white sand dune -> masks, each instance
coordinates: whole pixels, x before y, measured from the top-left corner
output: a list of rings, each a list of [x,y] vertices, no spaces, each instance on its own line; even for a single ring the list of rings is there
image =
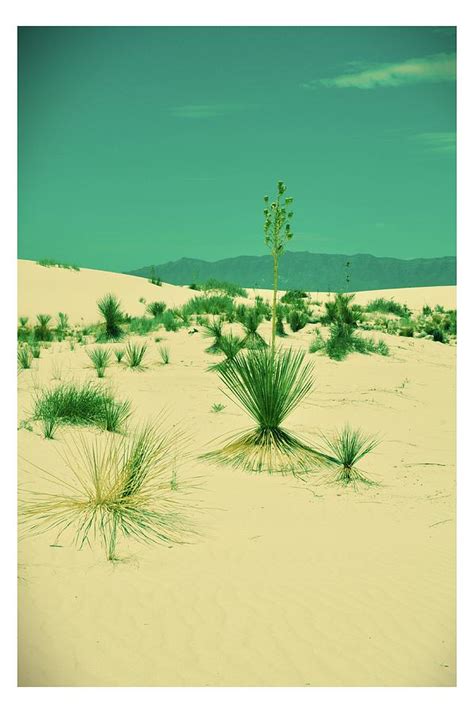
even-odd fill
[[[307,483],[288,477],[248,474],[225,467],[215,467],[195,458],[209,447],[210,440],[250,426],[249,418],[221,391],[218,376],[205,368],[219,358],[206,353],[202,333],[160,331],[161,344],[148,336],[147,369],[137,374],[116,363],[108,369],[104,383],[134,404],[136,422],[155,417],[165,407],[170,422],[178,422],[192,438],[192,458],[179,466],[178,475],[197,474],[205,479],[196,514],[200,536],[194,544],[170,547],[119,542],[119,551],[126,559],[114,566],[107,563],[100,546],[77,551],[66,536],[56,548],[54,532],[22,540],[19,549],[19,682],[21,686],[454,686],[456,681],[455,631],[455,346],[382,334],[391,349],[390,357],[353,355],[340,364],[319,355],[307,355],[315,370],[315,389],[288,420],[288,426],[305,438],[316,442],[320,428],[327,434],[347,422],[381,438],[381,444],[363,463],[381,487],[356,491],[339,489],[311,476]],[[79,272],[41,268],[25,261],[20,264],[20,314],[66,311],[75,319],[96,320],[95,300],[113,290],[128,311],[144,309],[137,298],[187,301],[189,290],[177,287],[156,288],[142,279],[89,270]],[[85,347],[56,343],[19,376],[19,420],[29,417],[34,386],[54,385],[59,370],[63,382],[94,379]],[[19,429],[20,485],[44,490],[41,469],[67,477],[60,453],[79,428],[62,428],[54,441],[44,441],[36,424],[32,431]],[[418,291],[390,290],[390,295],[413,306],[425,303],[454,305],[454,288],[422,288]],[[307,349],[315,326],[309,325],[285,342]],[[158,349],[163,344],[170,348],[171,364],[160,365]],[[214,401],[226,405],[221,414],[210,411]],[[80,430],[88,440],[96,437],[92,430]],[[269,337],[269,323],[263,324],[261,333]]]
[[[153,285],[146,278],[83,268],[78,271],[56,267],[44,267],[27,260],[18,260],[18,312],[34,321],[36,315],[41,313],[56,316],[59,311],[68,314],[72,323],[90,323],[98,321],[100,317],[97,307],[97,299],[110,292],[120,298],[122,309],[133,316],[140,316],[144,314],[145,307],[139,300],[143,297],[147,302],[162,301],[170,307],[179,307],[194,296],[196,292],[184,287],[167,284],[160,286]]]

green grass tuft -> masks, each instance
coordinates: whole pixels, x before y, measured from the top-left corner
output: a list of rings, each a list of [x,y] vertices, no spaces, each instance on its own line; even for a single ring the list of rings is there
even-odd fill
[[[133,369],[142,370],[145,368],[142,362],[145,354],[147,350],[147,344],[135,344],[130,342],[126,345],[125,352],[125,361],[129,368]]]

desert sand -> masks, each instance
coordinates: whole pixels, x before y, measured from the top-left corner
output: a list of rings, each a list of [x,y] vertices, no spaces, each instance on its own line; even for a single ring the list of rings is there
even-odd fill
[[[381,334],[391,349],[390,356],[352,354],[341,364],[319,354],[306,354],[314,366],[315,388],[291,416],[286,424],[311,443],[347,422],[381,438],[381,443],[363,465],[381,487],[352,491],[309,477],[305,483],[289,476],[254,475],[196,460],[213,439],[250,426],[249,417],[220,390],[219,376],[205,369],[218,358],[204,352],[210,342],[199,333],[161,331],[163,341],[157,346],[152,336],[132,340],[147,343],[146,370],[136,373],[114,363],[102,381],[133,404],[135,422],[154,418],[165,407],[169,423],[179,423],[192,438],[191,456],[179,466],[178,475],[201,475],[204,483],[196,496],[199,537],[190,545],[158,546],[120,540],[119,549],[124,560],[112,566],[99,546],[77,551],[67,536],[54,548],[55,533],[21,539],[19,546],[19,686],[454,686],[456,682],[455,630],[455,346]],[[38,312],[67,312],[72,321],[97,321],[96,300],[111,290],[130,314],[144,314],[139,297],[180,305],[196,292],[167,284],[158,288],[143,279],[92,270],[71,271],[19,261],[19,314],[34,318]],[[30,414],[34,387],[62,382],[96,380],[84,347],[55,342],[19,376],[19,422]],[[42,470],[63,473],[62,448],[79,428],[61,428],[53,441],[46,441],[36,425],[32,431],[19,428],[19,482],[22,487],[44,489]],[[413,308],[440,303],[449,308],[456,304],[453,286],[384,291]],[[315,327],[310,324],[284,342],[307,350]],[[170,364],[161,365],[158,350],[162,344],[170,348]],[[220,414],[210,411],[216,401],[226,405]],[[95,431],[80,429],[90,439],[102,436]],[[260,331],[268,339],[270,324],[264,322]],[[378,293],[360,293],[357,299],[378,297]]]

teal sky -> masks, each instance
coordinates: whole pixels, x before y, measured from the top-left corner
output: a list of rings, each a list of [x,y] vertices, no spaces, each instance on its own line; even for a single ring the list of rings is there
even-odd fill
[[[34,27],[19,29],[19,257],[31,259],[51,257],[89,267],[122,271],[186,256],[211,260],[244,254],[263,255],[262,220],[263,194],[272,192],[278,179],[284,180],[295,199],[294,238],[290,249],[329,253],[365,253],[406,258],[455,255],[455,32],[454,28],[384,27],[219,28],[183,27]]]

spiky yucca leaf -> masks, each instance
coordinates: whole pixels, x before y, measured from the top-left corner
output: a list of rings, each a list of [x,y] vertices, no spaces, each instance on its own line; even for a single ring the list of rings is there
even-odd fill
[[[248,470],[259,471],[265,470],[296,473],[310,470],[320,463],[322,455],[281,427],[282,423],[312,388],[312,365],[303,363],[304,353],[282,350],[273,353],[269,350],[258,350],[239,354],[233,359],[222,363],[218,369],[218,373],[236,403],[243,407],[256,423],[256,427],[225,444],[221,449],[206,454],[202,457],[213,461],[225,463]]]
[[[223,362],[219,362],[208,367],[208,371],[218,371],[224,362],[231,360],[234,359],[243,347],[243,340],[231,333],[222,336],[219,341],[220,349],[227,359]]]
[[[328,465],[333,475],[332,482],[336,482],[346,486],[351,484],[355,487],[360,483],[370,486],[377,485],[376,481],[370,480],[357,465],[361,459],[374,450],[380,441],[376,438],[363,434],[360,429],[354,429],[347,425],[330,437],[320,434],[327,450],[324,454]]]
[[[68,444],[63,454],[66,474],[44,473],[46,481],[53,486],[50,492],[26,492],[20,504],[20,522],[26,534],[36,534],[56,530],[56,543],[66,530],[73,532],[74,543],[80,548],[97,540],[104,546],[108,560],[117,560],[116,549],[118,534],[144,542],[183,543],[194,533],[185,510],[190,507],[180,498],[189,491],[190,482],[179,481],[179,487],[171,487],[170,483],[175,470],[175,450],[180,435],[173,431],[159,433],[154,426],[147,425],[133,435],[131,439],[112,437],[97,439],[92,443],[81,437]]]
[[[105,368],[109,365],[110,361],[111,354],[109,350],[97,347],[87,353],[90,358],[99,378],[103,378],[105,374]]]
[[[140,344],[127,343],[125,351],[125,360],[128,366],[133,369],[142,370],[146,367],[142,364],[143,358],[147,350],[147,344]]]

